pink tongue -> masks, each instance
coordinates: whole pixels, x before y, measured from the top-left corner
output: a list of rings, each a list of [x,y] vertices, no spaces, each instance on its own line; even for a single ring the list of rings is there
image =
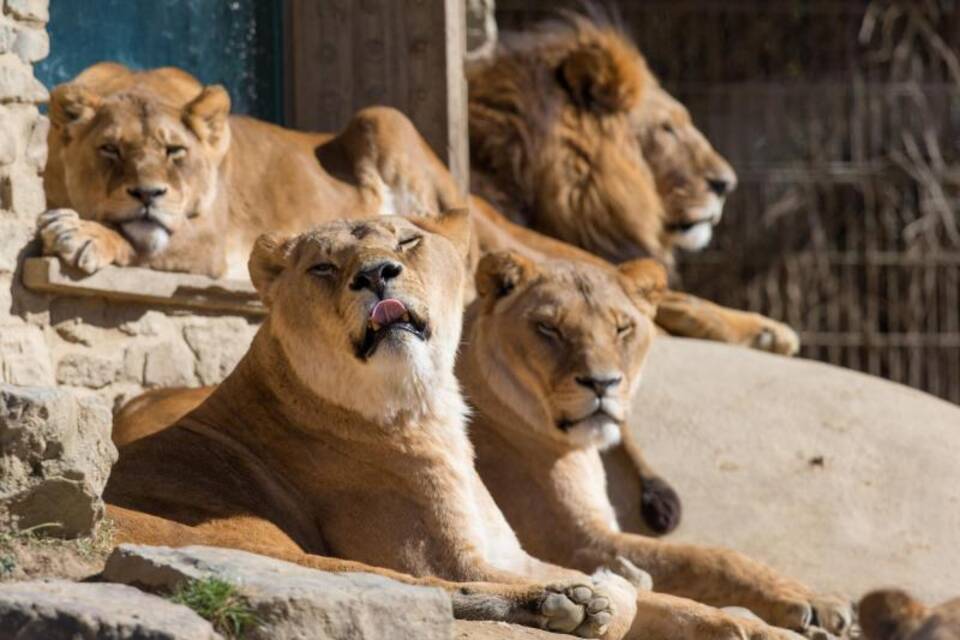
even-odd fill
[[[405,305],[397,299],[384,299],[376,304],[371,313],[371,319],[381,326],[386,326],[402,318],[407,311]]]

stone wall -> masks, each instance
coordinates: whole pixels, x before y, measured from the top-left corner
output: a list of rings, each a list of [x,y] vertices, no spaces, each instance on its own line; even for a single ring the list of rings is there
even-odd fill
[[[45,210],[42,174],[46,161],[48,121],[38,108],[48,98],[48,92],[34,76],[32,65],[48,55],[49,42],[45,26],[48,19],[48,0],[0,0],[0,219],[0,383],[62,388],[102,399],[112,408],[146,388],[211,384],[220,381],[243,354],[256,328],[256,320],[166,307],[158,308],[112,299],[108,291],[99,297],[34,293],[20,284],[23,260],[40,252],[35,238],[37,217]]]

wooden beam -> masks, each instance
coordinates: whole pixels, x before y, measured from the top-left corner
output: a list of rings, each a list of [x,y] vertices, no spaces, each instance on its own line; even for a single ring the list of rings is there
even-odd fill
[[[287,125],[301,129],[330,132],[339,130],[356,110],[370,105],[388,105],[403,111],[412,121],[465,191],[468,185],[469,167],[466,101],[467,96],[463,65],[465,42],[464,0],[289,0],[286,23],[287,73]]]

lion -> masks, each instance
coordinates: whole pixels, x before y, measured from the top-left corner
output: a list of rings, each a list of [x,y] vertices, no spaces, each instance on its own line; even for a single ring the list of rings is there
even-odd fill
[[[641,256],[653,257],[672,267],[675,249],[700,250],[710,241],[713,227],[720,221],[725,200],[738,184],[735,172],[694,125],[688,111],[662,88],[633,44],[616,26],[569,13],[566,19],[550,22],[525,34],[508,35],[492,58],[474,64],[468,69],[471,182],[475,194],[489,201],[499,212],[514,221],[615,262]],[[680,292],[668,292],[659,307],[657,323],[670,334],[711,339],[793,356],[799,348],[798,335],[788,326],[757,314],[731,310]]]
[[[256,241],[249,263],[251,279],[269,312],[246,355],[224,382],[195,410],[174,425],[124,445],[105,491],[109,514],[117,521],[119,541],[164,545],[205,544],[240,548],[322,569],[372,571],[418,584],[435,584],[449,589],[457,617],[515,622],[588,637],[621,638],[634,616],[636,593],[628,581],[604,570],[587,575],[527,556],[477,475],[464,424],[467,409],[454,376],[454,360],[460,337],[471,237],[469,214],[461,209],[430,220],[395,216],[336,221],[292,237],[266,233]]]
[[[655,590],[715,607],[745,607],[773,626],[802,631],[815,621],[831,632],[840,633],[851,625],[850,605],[839,598],[821,597],[803,585],[731,550],[666,542],[620,531],[608,494],[601,450],[618,444],[655,330],[653,320],[667,278],[662,268],[650,259],[633,260],[614,269],[566,261],[534,261],[512,251],[484,255],[477,270],[477,299],[468,307],[457,373],[474,412],[471,431],[480,476],[513,527],[525,548],[544,560],[585,571],[615,564],[622,557],[651,575]],[[750,637],[775,637],[776,631],[753,628],[751,622],[714,612],[708,619],[713,626],[733,625]],[[692,603],[677,602],[676,607],[690,607],[690,616],[701,610]],[[663,629],[663,637],[673,637],[668,628],[653,623],[647,630]],[[638,617],[645,611],[642,597]]]
[[[935,607],[927,607],[902,590],[887,589],[872,592],[861,599],[858,610],[860,624],[865,640],[960,640],[960,598],[956,598]]]
[[[116,63],[99,63],[52,91],[50,102],[49,158],[44,178],[49,210],[39,221],[45,253],[59,256],[68,264],[90,274],[107,265],[138,265],[164,270],[246,278],[246,261],[256,238],[264,231],[292,233],[333,219],[398,213],[426,216],[467,204],[452,177],[405,116],[391,108],[375,107],[359,111],[339,134],[303,133],[230,113],[230,97],[220,85],[204,86],[188,73],[172,67],[136,72]]]

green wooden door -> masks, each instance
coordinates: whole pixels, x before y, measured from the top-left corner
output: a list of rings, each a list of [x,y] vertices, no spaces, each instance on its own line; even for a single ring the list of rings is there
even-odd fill
[[[49,32],[51,39],[51,55],[37,66],[38,77],[49,87],[67,81],[85,68],[99,61],[114,61],[139,69],[167,66],[182,67],[206,83],[221,83],[227,87],[232,97],[234,111],[281,123],[283,118],[282,89],[282,0],[51,0]]]

